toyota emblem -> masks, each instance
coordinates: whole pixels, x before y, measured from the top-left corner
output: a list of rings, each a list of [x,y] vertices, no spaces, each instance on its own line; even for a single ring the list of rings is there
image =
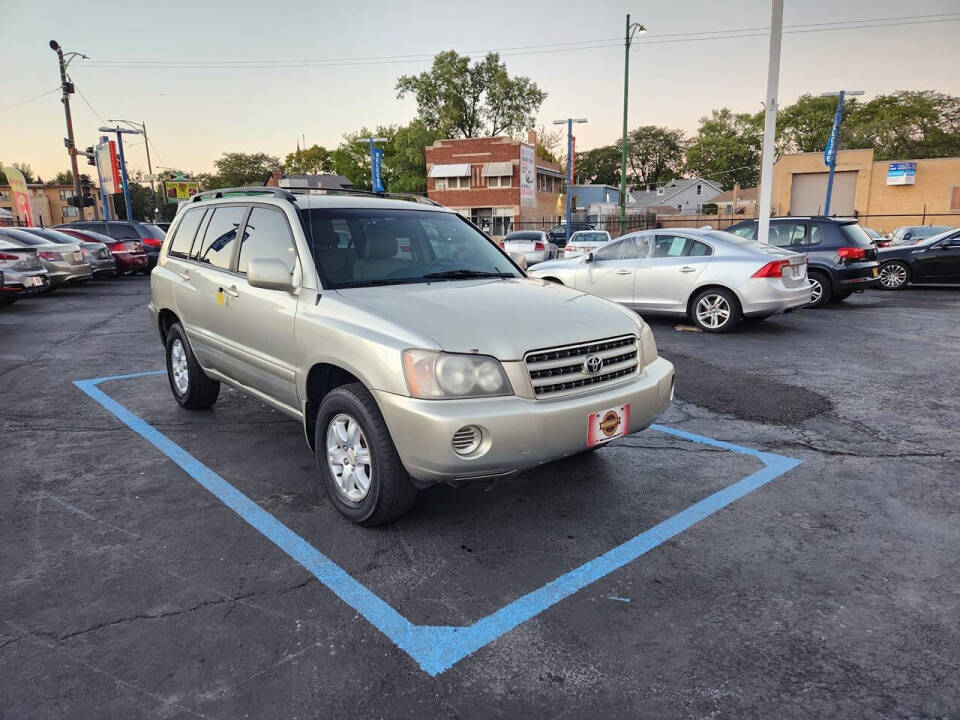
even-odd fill
[[[591,355],[586,358],[583,368],[584,372],[590,375],[596,375],[603,368],[603,361],[599,356]]]

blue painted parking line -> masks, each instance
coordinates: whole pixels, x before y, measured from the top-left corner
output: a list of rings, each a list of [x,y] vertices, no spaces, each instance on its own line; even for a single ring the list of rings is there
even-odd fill
[[[75,385],[181,467],[186,473],[307,570],[344,602],[360,614],[417,662],[427,674],[436,676],[471,654],[576,592],[608,575],[682,532],[693,525],[799,465],[800,460],[741,446],[658,424],[651,425],[651,429],[690,441],[754,457],[764,464],[763,468],[714,493],[596,558],[587,562],[468,626],[423,626],[415,625],[335,563],[249,498],[154,427],[102,391],[97,385],[107,381],[128,379],[166,373],[159,370],[76,381]]]

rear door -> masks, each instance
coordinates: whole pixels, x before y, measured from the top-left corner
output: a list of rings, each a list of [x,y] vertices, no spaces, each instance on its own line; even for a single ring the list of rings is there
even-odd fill
[[[241,363],[235,378],[242,384],[259,391],[294,409],[299,408],[295,382],[295,363],[294,328],[298,296],[293,292],[252,287],[245,281],[250,261],[259,258],[281,259],[290,270],[295,287],[299,287],[300,265],[291,227],[287,217],[279,208],[255,205],[247,218],[236,267],[236,274],[225,289],[228,294],[226,312],[222,314],[226,321],[225,341],[229,353],[235,356]]]
[[[238,204],[209,207],[200,226],[181,275],[176,294],[176,304],[192,347],[203,367],[217,370],[234,379],[239,373],[242,365],[235,356],[227,351],[229,324],[227,315],[232,298],[227,290],[236,284],[237,276],[232,270],[238,232],[248,210],[247,206]]]
[[[634,288],[638,269],[644,261],[649,248],[649,237],[632,235],[609,243],[594,252],[592,263],[581,262],[576,273],[576,288],[595,294],[625,305],[634,306]]]
[[[652,251],[637,273],[636,284],[636,307],[641,310],[669,312],[685,312],[688,293],[713,257],[713,248],[701,241],[680,234],[668,232],[657,232],[653,238]]]

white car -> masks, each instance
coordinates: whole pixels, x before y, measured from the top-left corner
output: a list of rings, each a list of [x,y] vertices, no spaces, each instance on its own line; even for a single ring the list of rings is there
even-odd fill
[[[610,235],[607,231],[597,230],[590,230],[588,231],[577,231],[572,234],[569,241],[565,246],[563,252],[564,259],[578,257],[595,250],[599,247],[611,241]]]
[[[742,317],[763,318],[804,306],[810,302],[812,286],[807,277],[807,260],[805,255],[758,242],[722,231],[686,229],[642,231],[624,236],[580,258],[539,264],[527,274],[602,296],[639,311],[689,316],[701,330],[718,333],[732,330]]]
[[[558,246],[551,241],[547,233],[542,231],[514,231],[505,236],[503,242],[503,248],[509,255],[518,254],[523,255],[528,266],[556,258],[558,254]]]

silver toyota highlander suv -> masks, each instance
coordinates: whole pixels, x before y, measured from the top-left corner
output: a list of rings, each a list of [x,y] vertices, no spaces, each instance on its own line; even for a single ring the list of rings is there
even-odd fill
[[[166,237],[151,279],[150,313],[165,346],[169,383],[177,403],[188,409],[211,407],[223,381],[302,422],[324,485],[335,507],[353,522],[376,526],[407,511],[419,489],[439,482],[500,477],[598,447],[618,437],[644,429],[667,408],[673,396],[674,366],[660,357],[650,328],[633,312],[596,296],[526,276],[494,242],[457,214],[421,198],[348,193],[294,194],[275,187],[204,192],[182,206]]]

